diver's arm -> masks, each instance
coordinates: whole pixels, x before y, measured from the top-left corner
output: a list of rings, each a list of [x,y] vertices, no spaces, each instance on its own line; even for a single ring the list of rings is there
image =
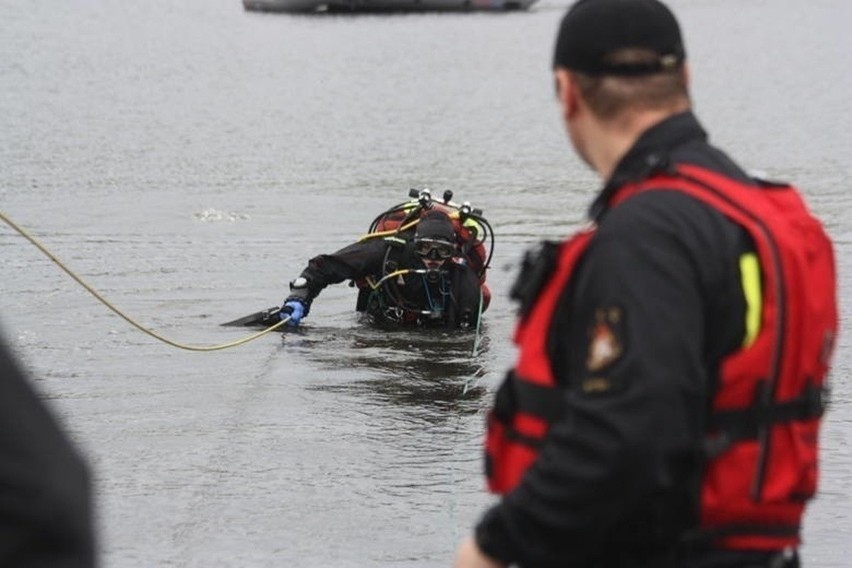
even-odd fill
[[[328,285],[339,283],[345,280],[358,280],[370,275],[381,273],[382,267],[387,250],[387,242],[380,238],[376,238],[363,241],[355,242],[331,254],[324,254],[313,257],[297,279],[291,283],[291,293],[288,299],[298,299],[309,305],[313,300]]]

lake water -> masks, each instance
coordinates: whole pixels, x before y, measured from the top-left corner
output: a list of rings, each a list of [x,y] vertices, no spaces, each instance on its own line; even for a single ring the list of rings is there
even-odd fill
[[[344,284],[324,291],[300,333],[274,334],[232,349],[201,353],[176,349],[145,335],[112,313],[9,227],[0,226],[0,314],[3,331],[87,457],[95,475],[101,560],[107,568],[334,566],[418,567],[449,566],[456,546],[492,498],[483,491],[480,452],[484,408],[515,354],[510,339],[515,314],[506,294],[522,251],[539,239],[565,236],[580,225],[598,182],[573,154],[560,124],[549,67],[554,33],[568,2],[542,1],[527,13],[300,16],[244,12],[238,0],[32,2],[0,2],[0,209],[39,239],[64,263],[128,315],[174,341],[196,345],[217,345],[241,338],[244,331],[217,324],[279,303],[309,257],[338,248],[364,232],[377,212],[406,199],[409,187],[453,190],[457,199],[482,208],[498,235],[490,282],[495,292],[475,358],[471,335],[380,332],[361,326],[353,311],[355,292]],[[852,4],[846,0],[672,0],[686,33],[697,112],[715,140],[748,167],[798,183],[836,241],[844,329],[848,329],[852,248],[852,139],[847,112],[852,86]],[[807,567],[844,568],[852,552],[852,401],[850,340],[843,333],[835,360],[833,401],[824,432],[821,493],[806,515],[804,557]]]

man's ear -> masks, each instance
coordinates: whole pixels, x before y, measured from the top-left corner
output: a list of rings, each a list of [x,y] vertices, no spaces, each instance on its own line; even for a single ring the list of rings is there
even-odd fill
[[[556,95],[562,108],[563,118],[567,120],[576,114],[578,105],[578,93],[576,85],[571,76],[569,71],[562,68],[555,68],[554,73]]]

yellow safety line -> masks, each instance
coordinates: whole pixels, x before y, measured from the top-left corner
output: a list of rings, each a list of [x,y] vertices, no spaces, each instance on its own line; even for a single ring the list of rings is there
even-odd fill
[[[267,334],[281,327],[289,321],[289,317],[259,332],[235,341],[223,344],[210,346],[198,346],[183,344],[169,339],[143,326],[125,314],[106,299],[67,267],[54,255],[34,237],[0,211],[0,219],[29,241],[80,285],[107,307],[123,319],[141,331],[165,343],[178,348],[191,351],[216,351],[241,345]]]

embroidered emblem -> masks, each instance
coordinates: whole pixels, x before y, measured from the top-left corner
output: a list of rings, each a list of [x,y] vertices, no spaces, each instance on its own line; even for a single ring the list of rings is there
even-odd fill
[[[595,321],[590,332],[590,338],[589,349],[586,364],[588,371],[595,373],[604,369],[619,359],[623,351],[623,342],[621,336],[622,312],[620,308],[611,307],[603,309],[598,309],[595,313]]]
[[[582,381],[581,385],[582,391],[587,394],[606,392],[610,390],[612,386],[612,384],[609,378],[601,377],[593,377]]]

